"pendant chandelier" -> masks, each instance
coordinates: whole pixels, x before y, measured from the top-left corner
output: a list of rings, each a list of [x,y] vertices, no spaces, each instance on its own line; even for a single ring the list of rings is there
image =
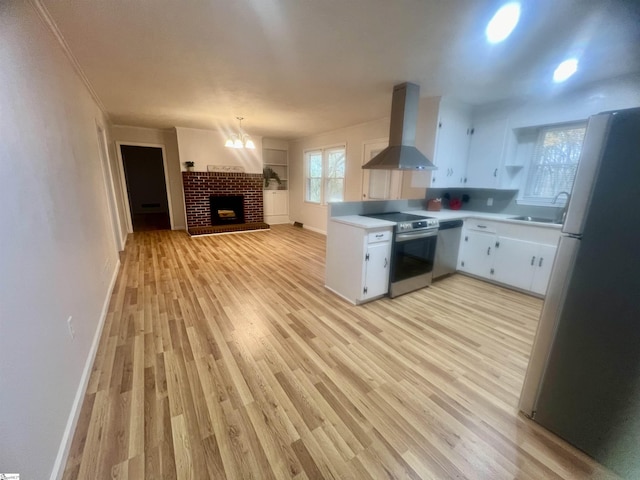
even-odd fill
[[[225,143],[225,147],[240,149],[246,148],[249,149],[256,149],[255,145],[253,141],[248,134],[242,132],[241,123],[244,117],[236,117],[239,122],[239,134],[231,134],[227,139]]]

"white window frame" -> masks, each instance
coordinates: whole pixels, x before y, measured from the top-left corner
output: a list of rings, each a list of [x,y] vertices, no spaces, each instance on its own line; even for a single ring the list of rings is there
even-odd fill
[[[344,150],[345,160],[345,174],[342,178],[343,182],[342,187],[342,198],[341,202],[344,201],[346,186],[346,176],[347,152],[346,143],[339,144],[315,148],[305,149],[303,154],[304,158],[303,181],[303,201],[310,205],[314,205],[323,206],[327,205],[325,194],[329,177],[327,177],[327,171],[328,155],[331,151],[340,150],[340,149]],[[318,202],[312,201],[308,199],[309,160],[309,155],[315,153],[320,153],[322,157],[322,174],[320,178],[320,201]]]
[[[537,138],[527,161],[525,174],[523,178],[518,201],[518,204],[542,206],[562,207],[566,202],[566,196],[562,196],[553,204],[554,197],[546,197],[527,195],[530,188],[530,182],[533,181],[532,176],[537,160],[540,144],[543,140],[546,133],[550,131],[559,130],[565,130],[583,127],[586,133],[587,121],[577,121],[568,123],[545,125],[537,128]],[[568,192],[571,193],[571,187]]]

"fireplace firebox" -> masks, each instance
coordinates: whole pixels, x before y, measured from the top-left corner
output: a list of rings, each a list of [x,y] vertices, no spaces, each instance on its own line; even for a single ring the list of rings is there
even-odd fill
[[[241,224],[245,222],[244,215],[244,196],[240,195],[228,196],[210,195],[211,225],[220,225]]]

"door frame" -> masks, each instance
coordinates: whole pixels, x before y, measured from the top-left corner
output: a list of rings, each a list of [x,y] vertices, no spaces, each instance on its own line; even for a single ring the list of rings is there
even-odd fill
[[[111,168],[111,163],[109,153],[109,148],[106,133],[106,128],[96,120],[96,130],[98,138],[98,148],[104,183],[107,200],[107,207],[109,214],[109,221],[114,237],[115,246],[119,252],[123,250],[125,241],[122,237],[122,226],[120,220],[120,215],[116,199],[115,185]]]
[[[171,196],[166,153],[164,144],[145,143],[124,141],[116,141],[116,148],[120,167],[120,178],[123,194],[123,202],[125,207],[127,223],[127,231],[130,233],[134,232],[132,222],[128,188],[124,171],[125,168],[121,150],[121,146],[134,146],[160,148],[162,154],[165,183],[169,212],[171,230],[174,230],[174,222]]]
[[[391,198],[385,200],[393,200],[402,198],[402,189],[403,177],[402,172],[399,172],[394,181],[393,171],[392,170],[389,180],[389,195]],[[366,156],[368,146],[379,144],[385,148],[388,146],[388,138],[377,138],[379,139],[365,140],[362,145],[362,165],[366,164],[371,159]],[[362,180],[360,196],[361,200],[366,201],[370,200],[369,191],[369,184],[370,172],[365,169],[360,169],[363,173],[361,177]]]

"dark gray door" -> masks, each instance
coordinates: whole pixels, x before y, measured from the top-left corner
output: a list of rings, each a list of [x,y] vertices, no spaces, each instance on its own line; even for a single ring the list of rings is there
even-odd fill
[[[121,145],[121,151],[123,162],[132,222],[134,231],[166,229],[171,229],[162,152],[162,148],[125,145]]]

